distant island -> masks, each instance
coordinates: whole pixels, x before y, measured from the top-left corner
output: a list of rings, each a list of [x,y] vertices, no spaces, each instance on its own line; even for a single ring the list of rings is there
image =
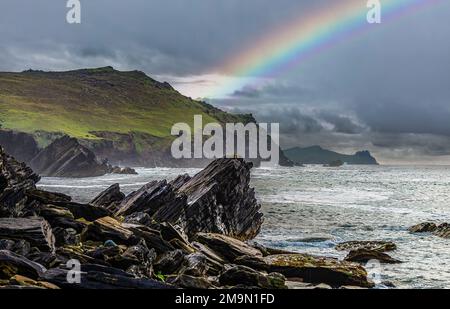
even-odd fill
[[[342,162],[347,164],[356,165],[378,165],[377,160],[371,155],[369,151],[361,151],[357,152],[353,155],[342,154],[332,151],[324,149],[319,146],[312,146],[304,148],[297,147],[285,150],[284,149],[284,153],[288,159],[294,162],[298,165],[305,164],[317,164],[330,165],[331,162]]]

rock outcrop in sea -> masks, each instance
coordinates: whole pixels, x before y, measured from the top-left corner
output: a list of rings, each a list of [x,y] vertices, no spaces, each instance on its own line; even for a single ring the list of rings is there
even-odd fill
[[[119,185],[112,186],[100,194],[87,204],[77,203],[70,196],[41,190],[36,185],[40,177],[23,163],[19,163],[0,148],[0,288],[72,289],[173,288],[279,288],[324,285],[335,287],[347,286],[370,287],[374,285],[368,280],[366,270],[359,264],[335,259],[288,252],[265,247],[250,240],[258,234],[263,220],[263,216],[253,190],[249,185],[251,164],[241,159],[228,159],[216,160],[194,177],[183,175],[172,181],[153,181],[127,196],[121,193]],[[79,262],[81,281],[67,275]]]

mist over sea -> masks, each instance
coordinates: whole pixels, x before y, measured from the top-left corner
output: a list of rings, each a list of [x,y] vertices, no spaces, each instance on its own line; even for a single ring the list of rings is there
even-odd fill
[[[302,168],[259,168],[253,170],[252,184],[255,188],[265,216],[265,222],[257,241],[269,246],[305,253],[343,258],[347,253],[335,251],[334,247],[338,242],[357,240],[388,240],[396,243],[399,249],[388,254],[404,262],[403,264],[383,265],[379,271],[383,281],[390,281],[400,288],[450,288],[450,241],[429,235],[414,235],[407,232],[408,227],[426,221],[450,222],[450,167],[438,166],[421,167],[417,166],[351,166],[347,165],[339,168],[327,168],[320,166],[309,166]],[[151,180],[172,179],[183,173],[195,174],[199,169],[177,169],[163,168],[149,169],[137,168],[139,175],[107,175],[102,177],[78,179],[43,178],[39,184],[43,189],[70,194],[77,202],[87,202],[113,183],[120,183],[123,192],[128,193],[139,188]]]

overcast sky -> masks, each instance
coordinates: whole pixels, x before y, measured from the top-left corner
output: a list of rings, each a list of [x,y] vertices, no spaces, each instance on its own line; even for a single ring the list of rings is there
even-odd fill
[[[258,86],[249,86],[238,89],[228,98],[212,98],[212,103],[230,111],[253,113],[260,122],[281,122],[283,147],[318,145],[339,151],[351,153],[361,149],[369,149],[383,163],[421,162],[450,164],[450,1],[443,1],[397,19],[375,26],[357,37],[342,41],[274,79],[269,79]],[[0,0],[0,71],[21,71],[26,69],[61,70],[111,65],[120,70],[141,70],[153,77],[170,81],[181,93],[197,98],[211,87],[233,77],[217,70],[220,64],[287,21],[318,9],[327,10],[329,4],[347,0],[129,0],[82,0],[82,22],[79,26],[66,24],[66,0]]]

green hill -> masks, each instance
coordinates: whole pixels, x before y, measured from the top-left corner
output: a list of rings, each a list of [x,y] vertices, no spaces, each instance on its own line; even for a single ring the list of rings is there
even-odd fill
[[[287,158],[296,163],[301,164],[329,164],[333,162],[341,161],[348,164],[363,164],[378,165],[376,159],[367,151],[362,151],[358,152],[353,155],[342,154],[328,150],[324,149],[319,146],[313,146],[311,147],[303,148],[297,147],[286,150],[283,151]]]
[[[26,71],[19,73],[0,73],[0,140],[6,149],[24,158],[32,157],[37,151],[29,142],[31,136],[41,149],[57,138],[66,135],[77,138],[82,144],[92,150],[100,158],[108,158],[112,163],[147,166],[171,166],[186,165],[179,162],[174,162],[170,156],[170,145],[174,138],[170,133],[172,127],[175,123],[184,122],[193,126],[194,115],[203,115],[203,123],[216,122],[222,123],[233,122],[256,122],[252,115],[235,115],[224,112],[208,104],[183,96],[168,84],[159,82],[138,71],[123,72],[115,70],[111,67],[93,69],[85,69],[63,72]],[[26,142],[23,135],[18,132],[27,134]],[[19,144],[22,148],[16,149]]]

